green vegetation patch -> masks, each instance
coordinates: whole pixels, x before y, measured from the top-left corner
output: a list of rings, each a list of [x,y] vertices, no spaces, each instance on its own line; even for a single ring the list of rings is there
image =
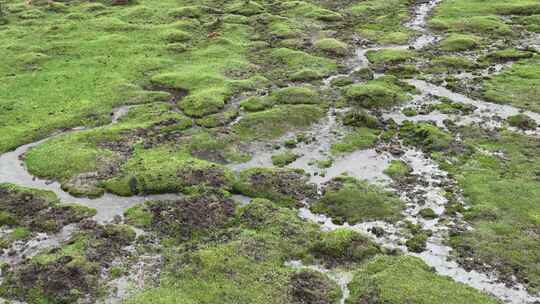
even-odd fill
[[[349,133],[342,139],[338,142],[333,144],[331,147],[331,152],[334,154],[340,154],[353,152],[359,150],[370,148],[374,146],[378,139],[380,131],[362,127],[354,130]]]
[[[431,124],[422,122],[418,123],[414,123],[409,121],[404,121],[399,131],[399,135],[404,141],[407,144],[416,146],[426,151],[439,151],[449,149],[453,141],[453,137],[452,134],[446,132]]]
[[[306,256],[312,243],[320,233],[318,227],[314,224],[307,223],[297,217],[296,211],[279,207],[266,199],[256,199],[238,211],[238,223],[241,230],[231,235],[233,239],[226,242],[209,243],[189,250],[172,250],[167,253],[167,263],[162,273],[160,286],[143,290],[127,301],[127,303],[178,303],[178,298],[184,303],[322,303],[335,303],[341,296],[338,286],[324,275],[308,270],[286,267],[285,262]]]
[[[492,266],[504,277],[516,277],[534,291],[538,291],[540,284],[540,269],[537,262],[539,258],[538,239],[536,235],[529,232],[539,229],[540,223],[538,172],[540,172],[539,143],[537,139],[511,132],[502,132],[495,136],[476,129],[462,129],[463,139],[466,144],[492,152],[503,153],[502,157],[477,150],[473,153],[459,155],[454,164],[446,164],[444,168],[456,176],[467,202],[472,208],[463,211],[466,220],[471,223],[474,229],[451,237],[451,243],[458,257],[471,261],[473,266],[487,264]]]
[[[171,146],[163,146],[150,149],[145,149],[141,147],[136,147],[133,156],[122,166],[120,175],[104,182],[104,185],[107,190],[115,194],[127,196],[138,194],[165,193],[172,193],[188,191],[190,187],[204,185],[216,188],[230,188],[233,180],[232,173],[228,171],[225,167],[193,157],[184,151],[178,150]]]
[[[523,130],[532,130],[536,129],[538,125],[537,122],[530,117],[525,114],[518,114],[508,117],[507,120],[509,125],[519,128]]]
[[[320,260],[329,267],[333,267],[339,265],[363,262],[382,252],[381,251],[380,247],[366,236],[349,229],[338,229],[333,231],[323,233],[319,241],[314,242],[313,246],[310,250],[316,259]]]
[[[303,128],[307,127],[323,117],[324,112],[320,107],[313,105],[285,105],[281,106],[277,106],[268,110],[253,113],[249,113],[242,118],[232,129],[243,139],[271,139],[279,137],[283,135],[288,131],[295,128]]]
[[[282,153],[274,155],[271,158],[273,165],[277,166],[278,167],[284,167],[292,163],[300,156],[291,151],[287,151]]]
[[[286,48],[276,48],[269,51],[262,52],[258,55],[262,64],[269,67],[267,73],[271,79],[281,80],[281,81],[285,79],[298,80],[298,73],[308,70],[324,77],[336,72],[338,67],[336,61],[328,58],[312,55],[303,51]]]
[[[412,60],[416,57],[416,52],[410,50],[404,49],[384,49],[380,50],[371,50],[366,52],[366,56],[371,63],[378,65],[392,65]]]
[[[303,87],[289,87],[285,88],[272,92],[271,96],[274,98],[277,103],[282,104],[316,104],[321,102],[321,97],[317,91],[310,87],[305,86]]]
[[[314,44],[315,48],[323,52],[327,53],[331,55],[343,56],[347,54],[349,52],[347,44],[338,40],[334,38],[322,38],[324,39],[317,40]]]
[[[360,127],[371,128],[375,129],[381,126],[381,123],[378,118],[370,114],[366,111],[362,109],[353,109],[348,111],[343,115],[342,120],[344,125],[354,127]]]
[[[322,198],[311,206],[312,212],[326,214],[331,216],[333,221],[338,223],[342,223],[346,222],[350,224],[366,221],[384,220],[393,222],[401,217],[400,213],[404,205],[402,201],[394,194],[384,190],[378,186],[370,184],[366,181],[361,181],[354,178],[344,176],[335,178],[325,185],[324,194]]]
[[[349,104],[366,108],[388,108],[411,99],[410,98],[407,93],[413,93],[415,89],[400,81],[393,76],[384,76],[370,81],[365,84],[355,84],[345,87],[344,94],[349,103]]]
[[[274,105],[274,101],[272,98],[264,97],[250,97],[240,102],[240,105],[243,110],[250,112],[254,112],[266,110]]]
[[[510,49],[505,49],[492,52],[486,55],[486,59],[497,62],[517,61],[519,60],[531,58],[535,55],[534,54],[533,52],[519,50],[514,48],[508,48]]]
[[[384,171],[385,174],[389,176],[393,179],[398,179],[403,178],[412,173],[412,169],[408,164],[403,161],[399,160],[392,160],[389,165]]]
[[[420,304],[441,303],[458,304],[462,303],[481,304],[494,304],[499,302],[462,283],[458,283],[447,277],[438,275],[428,266],[418,258],[409,256],[379,256],[356,271],[352,281],[349,285],[352,294],[346,303],[370,303],[374,301],[393,303],[416,303]]]
[[[374,42],[382,44],[404,44],[413,36],[414,32],[403,25],[406,21],[410,19],[410,2],[406,0],[394,0],[386,1],[368,0],[352,4],[350,8],[350,13],[357,19],[356,30],[360,35]]]
[[[531,110],[536,112],[540,112],[540,104],[537,97],[540,93],[540,87],[537,85],[540,80],[540,57],[535,57],[531,59],[519,61],[512,66],[501,73],[484,81],[483,86],[483,97],[490,101],[498,103],[509,104],[522,108]]]
[[[482,0],[457,0],[440,3],[435,11],[435,15],[430,22],[430,26],[437,30],[466,34],[476,34],[486,38],[491,37],[496,39],[502,36],[512,36],[513,32],[511,27],[500,15],[512,14],[523,9],[522,13],[528,14],[532,14],[536,11],[532,8],[539,5],[532,0],[520,0],[509,2],[502,0],[498,0],[490,1],[488,5]]]
[[[450,73],[454,71],[463,70],[471,70],[477,67],[477,64],[473,61],[465,57],[459,56],[438,56],[431,59],[430,64],[429,71],[435,73]]]
[[[229,69],[239,69],[247,67],[246,53],[251,29],[245,25],[222,23],[212,30],[220,33],[218,39],[207,39],[207,30],[202,23],[214,19],[212,11],[195,8],[178,10],[183,5],[189,5],[191,1],[153,1],[143,0],[132,6],[112,6],[95,3],[78,2],[67,5],[56,2],[53,10],[50,5],[20,6],[12,0],[7,6],[6,24],[0,36],[6,47],[0,49],[0,56],[5,59],[0,65],[1,82],[0,89],[0,151],[4,152],[18,146],[47,136],[56,130],[75,126],[93,126],[107,123],[112,108],[124,104],[152,102],[143,88],[151,79],[156,83],[189,90],[188,100],[180,104],[193,115],[201,115],[218,110],[234,91],[237,80],[224,75]],[[177,14],[190,16],[198,19],[177,19]],[[54,37],[62,37],[61,42]]]
[[[470,50],[476,48],[479,44],[479,38],[475,36],[471,35],[451,34],[440,42],[440,46],[442,50],[447,51],[453,52],[458,51],[465,51]]]

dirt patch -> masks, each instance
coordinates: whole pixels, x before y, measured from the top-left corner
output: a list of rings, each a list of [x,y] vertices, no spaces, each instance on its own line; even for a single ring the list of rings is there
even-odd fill
[[[306,199],[311,199],[317,197],[317,188],[315,184],[309,183],[309,179],[302,171],[285,169],[268,169],[256,168],[247,170],[241,173],[240,180],[235,186],[235,190],[240,193],[248,196],[255,197],[266,198],[271,200],[298,203]]]
[[[290,280],[290,291],[292,299],[292,303],[301,304],[328,304],[335,303],[335,299],[332,298],[331,293],[334,291],[332,286],[328,279],[321,274],[311,271],[304,271],[293,274]]]
[[[160,234],[174,237],[181,241],[185,241],[190,240],[199,235],[207,234],[216,229],[225,227],[228,222],[234,217],[234,203],[231,199],[216,191],[188,197],[173,201],[159,201],[150,203],[148,208],[152,215],[152,229],[158,231]]]

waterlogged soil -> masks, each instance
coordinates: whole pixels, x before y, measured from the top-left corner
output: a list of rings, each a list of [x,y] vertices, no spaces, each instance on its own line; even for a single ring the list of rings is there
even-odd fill
[[[315,162],[327,159],[331,154],[330,149],[333,143],[338,142],[347,129],[335,119],[335,110],[331,110],[327,118],[321,123],[314,126],[307,134],[317,139],[313,143],[300,145],[292,150],[301,156],[287,167],[302,169],[310,174],[312,182],[321,185],[342,174],[385,185],[396,190],[408,205],[403,213],[404,221],[394,224],[378,221],[353,224],[335,224],[331,218],[325,215],[312,213],[308,206],[300,209],[299,216],[306,219],[320,224],[323,230],[330,231],[342,228],[352,229],[367,234],[373,234],[374,228],[385,233],[376,237],[377,242],[386,247],[398,249],[420,258],[440,274],[448,276],[455,280],[492,295],[506,303],[536,303],[540,297],[529,294],[524,286],[507,278],[503,280],[494,273],[484,273],[464,268],[451,258],[452,248],[445,244],[449,230],[458,227],[465,230],[472,229],[459,215],[449,216],[445,213],[445,208],[449,203],[444,194],[449,188],[459,194],[459,189],[455,182],[424,152],[401,146],[402,156],[395,155],[395,145],[390,149],[385,143],[371,149],[361,150],[342,156],[335,157],[331,166],[322,170],[316,167]],[[502,128],[505,118],[519,114],[525,114],[540,124],[540,115],[534,112],[522,110],[509,105],[494,104],[451,91],[442,85],[436,85],[420,79],[412,79],[407,82],[414,86],[419,92],[412,100],[401,107],[383,112],[383,117],[401,124],[405,121],[431,122],[445,130],[451,121],[454,125],[469,125],[476,124],[488,129]],[[427,30],[425,24],[426,18],[440,1],[430,1],[418,6],[416,17],[406,25],[422,34],[408,46],[394,46],[356,49],[356,60],[352,62],[351,73],[370,66],[366,55],[367,51],[395,50],[420,49],[438,41],[439,38]],[[420,107],[434,103],[434,97],[443,97],[453,101],[473,106],[472,114],[447,114],[435,111],[410,117],[403,114],[402,110],[411,107]],[[255,148],[254,157],[251,161],[231,167],[238,170],[254,167],[267,167],[272,165],[271,156],[275,153],[274,146],[294,136],[288,135],[262,148]],[[408,236],[404,228],[406,222],[417,224],[431,233],[422,252],[412,252],[404,245]],[[404,183],[397,182],[393,183],[384,172],[392,160],[402,160],[411,167],[413,179],[409,179]],[[497,64],[479,75],[495,74],[510,66],[510,64]],[[296,267],[309,267],[325,274],[329,271],[317,265],[305,266],[296,260],[289,263]],[[428,208],[433,210],[436,216],[432,219],[426,219],[419,215],[420,210]],[[508,127],[512,131],[524,133],[531,136],[539,136],[538,129],[522,131],[516,128]],[[327,78],[326,85],[338,76]],[[467,78],[465,73],[456,76]],[[376,73],[375,78],[384,76]],[[343,293],[346,298],[349,291]]]
[[[450,230],[468,230],[473,229],[458,212],[448,212],[449,200],[445,194],[452,193],[461,205],[467,207],[457,183],[430,157],[430,153],[418,147],[412,147],[396,137],[389,140],[378,140],[368,148],[346,153],[337,153],[331,148],[344,139],[353,129],[344,125],[340,117],[349,110],[348,106],[340,107],[331,106],[321,120],[302,132],[304,139],[288,149],[297,156],[284,167],[291,169],[301,169],[318,188],[321,196],[323,187],[336,178],[343,175],[369,181],[398,195],[405,204],[400,220],[391,223],[381,220],[353,223],[337,223],[329,215],[312,213],[311,198],[303,201],[297,216],[310,222],[317,223],[324,232],[346,228],[368,235],[377,243],[391,252],[400,252],[420,258],[438,273],[495,297],[505,303],[536,303],[540,298],[531,294],[514,278],[499,277],[495,272],[488,273],[467,269],[453,259],[452,248],[446,244]],[[505,105],[490,103],[454,91],[426,80],[413,78],[405,81],[419,91],[405,104],[375,113],[382,120],[402,125],[405,121],[429,122],[451,133],[453,126],[478,125],[486,129],[495,130],[505,126],[505,119],[523,113],[540,125],[540,114]],[[24,155],[31,149],[65,133],[82,131],[82,128],[74,128],[36,142],[21,146],[14,150],[0,155],[0,182],[53,192],[62,203],[73,203],[96,209],[94,220],[101,224],[120,221],[126,210],[151,201],[171,202],[183,198],[183,194],[167,194],[123,197],[108,193],[94,199],[73,196],[62,189],[60,183],[37,178],[29,173],[24,164]],[[364,45],[356,49],[352,58],[347,60],[346,70],[322,80],[322,87],[328,89],[336,77],[349,76],[371,65],[365,54],[370,51],[393,50],[420,50],[438,42],[442,39],[427,29],[426,22],[441,0],[419,1],[414,7],[413,18],[404,26],[416,32],[416,36],[408,45],[374,46]],[[140,256],[127,273],[109,282],[111,289],[116,290],[104,303],[118,303],[130,295],[130,287],[135,284],[138,289],[144,289],[147,281],[158,281],[159,271],[151,272],[160,268],[163,261],[160,254]],[[15,266],[47,249],[63,245],[77,230],[76,225],[67,225],[57,234],[39,233],[28,240],[16,241],[0,257],[0,261]],[[254,168],[274,168],[272,157],[285,149],[282,143],[294,141],[298,134],[290,132],[271,141],[254,142],[242,148],[252,157],[249,161],[226,164],[235,173]],[[352,279],[352,273],[347,269],[329,269],[317,264],[309,265],[297,260],[291,260],[284,265],[296,269],[308,269],[321,273],[338,285],[341,291],[340,304],[345,304],[350,294],[348,286]],[[438,103],[438,97],[473,106],[470,113],[447,114],[436,110],[412,116],[404,115],[403,109],[421,109]],[[401,178],[391,178],[386,171],[393,161],[403,161],[411,171]],[[131,105],[114,108],[110,124],[114,125],[131,110]],[[425,235],[425,240],[416,247],[409,245],[419,231],[412,232],[411,225]],[[237,194],[231,198],[242,206],[249,205],[253,198]],[[508,129],[535,137],[540,135],[538,127],[525,131],[512,127]],[[488,74],[499,73],[512,64],[496,64]],[[240,115],[226,125],[232,129],[247,113],[240,111]],[[455,76],[462,80],[473,78],[472,74],[462,73]],[[538,36],[526,42],[538,48]],[[421,215],[426,208],[434,211],[430,217]],[[242,98],[237,98],[231,107],[238,108]],[[375,79],[386,75],[380,71],[374,74]],[[136,230],[139,236],[145,236],[148,231]],[[459,136],[455,136],[456,146],[460,141]],[[487,69],[479,75],[488,75]]]

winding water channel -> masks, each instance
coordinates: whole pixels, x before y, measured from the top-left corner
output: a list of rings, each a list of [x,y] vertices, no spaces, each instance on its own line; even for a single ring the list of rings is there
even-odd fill
[[[532,303],[540,300],[540,298],[529,294],[522,285],[516,283],[512,288],[500,283],[495,275],[466,270],[450,259],[451,248],[444,244],[451,223],[424,219],[417,215],[420,208],[432,208],[439,216],[444,213],[447,200],[440,185],[454,183],[438,165],[426,155],[420,151],[404,147],[405,154],[398,156],[393,155],[383,146],[354,152],[347,155],[335,158],[333,164],[321,174],[320,169],[313,165],[315,161],[328,159],[332,144],[338,141],[346,131],[336,118],[336,109],[330,109],[326,118],[311,128],[308,133],[313,134],[317,141],[297,147],[294,151],[301,156],[288,167],[303,169],[311,175],[311,181],[319,185],[343,173],[391,187],[391,180],[382,172],[393,159],[401,159],[410,165],[419,182],[416,186],[400,190],[399,194],[408,205],[403,213],[404,219],[419,224],[433,232],[427,243],[427,250],[419,254],[407,253],[416,256],[435,269],[439,274],[446,275],[457,281],[488,293],[507,303]],[[64,191],[58,182],[52,182],[34,177],[26,170],[22,158],[28,150],[58,135],[54,135],[46,139],[22,146],[13,151],[0,155],[0,183],[12,183],[21,186],[53,191],[63,203],[76,203],[97,209],[95,219],[99,222],[108,222],[131,206],[148,200],[173,199],[179,196],[174,194],[144,196],[122,197],[108,193],[97,199],[75,197]],[[384,118],[391,118],[400,123],[405,120],[425,120],[434,121],[443,128],[445,119],[453,119],[459,124],[469,124],[475,122],[489,122],[484,127],[497,126],[494,116],[505,118],[523,111],[508,105],[500,105],[476,100],[422,80],[415,79],[408,81],[421,92],[412,101],[403,107],[422,103],[430,96],[447,97],[456,102],[461,102],[474,105],[476,109],[471,115],[455,117],[436,112],[414,117],[406,117],[401,113],[402,107],[382,114]],[[415,48],[420,49],[439,40],[426,29],[426,19],[441,0],[431,1],[419,1],[414,18],[405,25],[419,33],[418,37],[408,45],[358,49],[356,58],[349,68],[351,72],[369,66],[365,53],[370,50]],[[383,222],[371,222],[354,225],[345,224],[337,225],[324,215],[314,214],[307,208],[302,208],[299,213],[301,218],[319,223],[324,230],[330,230],[346,227],[368,234],[372,227],[383,227],[386,232],[384,236],[374,239],[383,246],[400,249],[406,253],[408,249],[402,245],[404,238],[400,231],[399,224],[393,225]],[[254,156],[249,162],[231,165],[231,169],[238,170],[254,167],[272,167],[271,156],[275,151],[271,145],[255,145],[252,152]],[[297,261],[292,261],[287,264],[293,267],[314,269],[326,274],[340,285],[343,292],[341,303],[345,303],[349,293],[347,288],[352,276],[348,273],[333,272],[315,265],[306,266]],[[25,249],[25,255],[31,255],[33,251],[46,246],[53,246],[69,236],[71,231],[68,227],[57,236],[39,235],[36,240]],[[121,107],[114,110],[111,124],[117,123],[120,118],[129,111],[129,107]],[[540,114],[529,112],[525,113],[540,124]],[[8,262],[16,263],[18,258],[12,257]],[[327,86],[335,75],[324,82]],[[532,131],[530,135],[538,135],[537,131]],[[280,140],[293,136],[289,134]],[[458,217],[453,221],[462,221]]]

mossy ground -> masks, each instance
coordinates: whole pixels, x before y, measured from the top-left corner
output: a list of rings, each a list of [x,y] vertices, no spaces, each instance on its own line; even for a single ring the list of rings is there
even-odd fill
[[[528,233],[538,228],[538,207],[537,201],[539,162],[537,155],[538,143],[536,139],[509,132],[503,132],[493,136],[476,129],[462,131],[465,143],[474,147],[478,147],[492,152],[499,151],[503,153],[503,157],[487,154],[477,150],[471,153],[458,156],[451,165],[447,164],[445,168],[455,175],[471,208],[464,212],[465,218],[476,228],[461,235],[452,236],[451,242],[459,257],[473,260],[473,266],[477,263],[488,263],[505,276],[516,276],[534,290],[538,290],[540,274],[537,264],[538,241],[535,235]]]
[[[351,296],[346,303],[369,303],[376,301],[395,303],[457,303],[475,303],[482,304],[494,303],[498,302],[470,288],[457,283],[448,278],[438,276],[418,258],[406,256],[398,257],[379,257],[368,263],[356,272],[350,285]]]
[[[391,222],[395,221],[401,217],[400,213],[403,207],[403,202],[395,195],[382,189],[378,186],[370,184],[366,181],[362,181],[346,176],[333,179],[326,186],[324,190],[324,194],[321,199],[312,205],[312,210],[316,213],[328,214],[335,223],[342,223],[346,222],[352,225],[359,222],[382,220]]]
[[[539,5],[533,0],[499,1],[443,1],[429,24],[444,38],[429,56],[410,50],[386,50],[367,53],[373,69],[395,75],[375,78],[370,68],[333,80],[331,88],[322,88],[322,78],[346,71],[344,57],[351,55],[357,36],[366,44],[404,44],[417,34],[403,25],[411,18],[411,1],[288,1],[140,0],[121,7],[106,1],[33,2],[30,6],[21,0],[7,0],[0,18],[0,58],[0,123],[0,153],[71,127],[84,126],[89,128],[53,137],[26,153],[25,162],[31,174],[61,182],[63,188],[75,195],[98,196],[107,191],[120,195],[183,192],[188,196],[174,201],[153,201],[126,210],[126,222],[149,232],[134,245],[143,253],[154,240],[165,258],[159,284],[137,292],[126,303],[336,303],[341,294],[334,282],[321,273],[287,267],[284,262],[295,259],[339,269],[356,270],[349,302],[383,301],[425,303],[494,303],[484,295],[439,276],[415,258],[388,256],[366,236],[346,229],[322,233],[317,225],[299,219],[296,208],[310,202],[314,211],[329,214],[336,222],[397,221],[404,205],[392,192],[343,176],[329,183],[322,198],[317,200],[317,189],[303,172],[290,169],[255,168],[233,174],[225,164],[247,159],[241,149],[247,142],[274,140],[290,132],[301,132],[324,117],[331,105],[346,105],[353,108],[340,119],[351,131],[331,148],[334,155],[372,147],[382,134],[382,121],[365,111],[387,110],[408,101],[416,90],[399,79],[421,74],[472,71],[495,62],[522,61],[499,75],[485,80],[483,94],[487,99],[536,110],[537,55],[502,44],[483,54],[483,49],[500,38],[515,40],[512,21],[537,32]],[[495,150],[504,147],[511,159],[498,159],[478,153],[458,155],[448,169],[459,179],[472,206],[464,215],[476,229],[450,239],[460,257],[494,265],[502,274],[515,275],[535,290],[538,284],[535,196],[537,142],[504,133],[496,138],[465,136],[467,143]],[[117,278],[124,268],[109,265],[113,258],[124,258],[121,247],[134,244],[134,233],[123,225],[98,226],[79,233],[57,249],[43,252],[9,272],[0,291],[4,296],[34,303],[71,303],[84,296],[101,296],[101,272]],[[66,224],[79,222],[95,214],[89,209],[57,205],[47,194],[1,185],[1,228],[13,228],[1,245],[32,237],[35,232],[55,232]],[[427,123],[406,123],[398,130],[402,140],[439,156],[452,152],[453,135]],[[406,245],[413,251],[422,251],[428,234],[419,230]],[[411,172],[403,163],[393,163],[385,172],[396,179]],[[436,109],[442,112],[465,114],[470,108],[443,102]],[[134,105],[116,124],[110,124],[113,107]],[[287,166],[296,156],[287,151],[272,158],[277,166]],[[238,206],[231,198],[231,192],[257,198],[245,207]],[[21,209],[20,200],[39,206],[37,215]],[[523,126],[523,116],[508,120],[509,125]],[[428,70],[420,70],[414,63],[426,59]],[[68,215],[64,218],[49,217],[50,213]],[[320,167],[328,166],[331,160],[319,162]],[[291,148],[302,140],[286,142]],[[480,57],[473,61],[462,54]]]
[[[200,111],[198,98],[211,94],[214,99],[208,109],[214,111],[222,107],[226,96],[232,94],[234,85],[237,81],[224,75],[224,71],[245,68],[248,63],[245,57],[249,30],[246,25],[225,23],[216,28],[222,36],[217,39],[207,39],[206,34],[211,30],[212,15],[207,13],[195,18],[183,18],[175,15],[175,10],[183,5],[190,5],[191,1],[163,1],[159,3],[144,1],[132,6],[96,6],[83,2],[74,2],[67,5],[60,5],[61,9],[52,10],[46,5],[25,6],[22,1],[10,1],[5,6],[7,10],[7,23],[1,32],[5,47],[1,50],[4,60],[2,64],[2,122],[0,151],[4,151],[45,136],[56,129],[85,125],[89,126],[106,123],[112,108],[118,105],[153,102],[153,97],[144,87],[151,82],[183,88],[190,92],[190,98],[180,103],[191,114],[197,115]],[[169,48],[183,42],[190,51],[180,52]],[[55,37],[62,37],[61,41],[49,41]]]
[[[394,76],[385,76],[366,82],[368,83],[354,84],[344,88],[344,95],[350,105],[369,109],[376,108],[390,108],[411,99],[409,94],[415,93],[415,88],[409,86]]]
[[[378,1],[374,0],[368,0],[353,4],[350,8],[350,13],[357,18],[357,23],[356,30],[360,35],[373,42],[383,44],[405,44],[415,33],[409,29],[403,26],[404,22],[410,19],[409,8],[410,2],[405,0]]]
[[[398,179],[402,178],[406,176],[412,172],[412,168],[406,163],[400,160],[391,160],[389,167],[385,169],[384,173],[394,179]]]
[[[538,56],[515,64],[509,69],[500,74],[486,80],[483,87],[483,96],[489,101],[506,104],[511,104],[521,108],[528,109],[536,112],[540,112],[540,105],[537,99],[539,87],[537,85],[540,79],[540,58]]]

